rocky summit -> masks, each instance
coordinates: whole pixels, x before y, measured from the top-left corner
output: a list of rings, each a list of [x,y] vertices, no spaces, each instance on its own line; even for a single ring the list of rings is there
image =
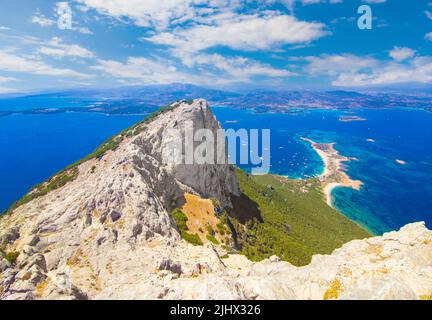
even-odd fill
[[[223,238],[223,245],[211,237],[207,239],[198,237],[199,245],[185,241],[182,227],[172,214],[174,209],[184,207],[191,216],[197,211],[187,199],[194,199],[201,208],[214,206],[230,215],[238,215],[244,220],[260,217],[245,205],[238,184],[234,168],[228,164],[165,164],[162,160],[164,144],[172,142],[163,139],[163,129],[176,128],[185,136],[184,122],[192,122],[195,130],[209,129],[216,133],[221,127],[205,100],[175,103],[153,117],[121,133],[104,144],[98,152],[59,173],[35,188],[0,219],[0,299],[429,299],[432,294],[432,233],[421,223],[407,225],[398,232],[387,233],[380,237],[351,241],[329,255],[316,255],[308,266],[296,267],[274,256],[261,262],[253,262],[235,252],[235,236]],[[244,212],[236,212],[241,198]],[[211,212],[201,210],[201,219]]]

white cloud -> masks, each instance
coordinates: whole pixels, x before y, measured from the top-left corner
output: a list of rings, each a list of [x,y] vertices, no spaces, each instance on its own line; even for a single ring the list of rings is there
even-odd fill
[[[307,42],[320,38],[328,34],[323,24],[319,23],[301,21],[292,16],[286,15],[269,15],[263,16],[250,15],[246,16],[240,16],[234,21],[230,20],[216,26],[201,25],[186,29],[161,33],[145,39],[154,43],[175,47],[186,52],[195,52],[217,46],[224,46],[239,50],[262,50],[269,49],[286,44],[295,44]]]
[[[15,89],[9,88],[0,86],[0,94],[4,94],[11,93],[18,91]]]
[[[268,65],[262,64],[254,60],[252,60],[242,57],[225,57],[219,54],[202,54],[193,57],[190,61],[190,65],[208,66],[223,71],[238,81],[249,81],[251,77],[255,76],[278,77],[287,77],[295,75],[295,74],[287,70],[279,69],[274,68]]]
[[[295,45],[306,44],[330,33],[323,23],[302,21],[293,16],[267,10],[269,6],[277,2],[282,4],[291,9],[295,0],[280,0],[254,1],[254,6],[250,6],[252,0],[129,0],[79,0],[85,10],[93,9],[102,14],[152,30],[151,36],[146,36],[141,39],[159,45],[167,46],[172,57],[180,59],[183,64],[188,67],[198,66],[207,70],[199,72],[211,72],[205,76],[214,76],[214,71],[222,72],[224,77],[232,81],[249,81],[251,77],[260,75],[267,77],[284,77],[294,75],[290,71],[277,69],[260,62],[240,57],[225,57],[219,54],[208,54],[203,52],[211,48],[222,46],[237,50],[251,51],[279,49],[282,45],[291,44]],[[149,81],[147,73],[142,70],[143,63],[151,69],[156,69],[156,74],[161,69],[153,64],[154,60],[139,58],[129,58],[126,63],[109,60],[101,60],[97,69],[102,70],[102,65],[108,68],[112,74],[118,77],[130,75]],[[137,73],[132,67],[137,67]]]
[[[142,84],[166,84],[176,82],[215,85],[234,83],[241,83],[250,82],[254,76],[262,76],[272,78],[278,78],[292,76],[295,74],[287,70],[280,70],[253,60],[241,57],[224,57],[218,54],[212,54],[210,55],[202,54],[193,57],[193,61],[190,61],[190,67],[197,67],[199,71],[195,69],[187,69],[181,72],[172,60],[160,58],[130,57],[124,62],[112,60],[98,60],[98,64],[90,68],[99,71],[115,78],[120,82],[125,83]]]
[[[195,82],[193,78],[189,75],[179,72],[175,66],[166,61],[145,58],[143,57],[129,57],[125,63],[112,60],[99,60],[96,66],[90,67],[94,70],[100,71],[117,78],[139,80],[143,84],[165,84],[175,82],[184,82],[188,83]]]
[[[92,8],[99,13],[105,15],[124,21],[130,21],[139,26],[153,28],[157,30],[171,29],[174,27],[188,22],[193,25],[212,25],[219,24],[228,18],[232,20],[235,17],[245,16],[251,13],[266,13],[268,6],[276,3],[280,3],[292,10],[296,0],[269,0],[263,1],[243,0],[146,0],[78,0],[82,5],[81,10],[87,11]],[[309,0],[299,0],[304,4],[309,4],[321,1]],[[329,3],[340,3],[342,0],[328,0]],[[256,9],[251,9],[250,2],[254,2]]]
[[[343,3],[343,0],[298,0],[304,5],[308,5],[320,3],[325,3],[336,4]],[[380,3],[384,3],[388,0],[363,0],[363,2],[369,3],[373,3],[377,4]]]
[[[35,24],[37,24],[42,27],[46,27],[54,25],[56,23],[54,20],[44,17],[40,12],[36,12],[36,14],[31,17],[31,22]]]
[[[372,68],[376,67],[379,63],[376,59],[369,57],[359,57],[352,54],[343,54],[339,55],[324,55],[317,57],[312,56],[304,58],[308,63],[305,70],[308,73],[314,75],[319,75],[324,74],[332,76],[337,75],[341,73],[348,72],[356,72],[360,70]]]
[[[352,55],[326,55],[319,57],[307,57],[305,61],[309,61],[309,65],[306,66],[306,70],[310,73],[315,75],[324,74],[333,77],[332,85],[343,87],[355,87],[381,85],[401,84],[408,83],[430,83],[432,80],[432,57],[421,56],[412,58],[407,58],[408,62],[396,61],[379,61],[370,57],[363,57]]]
[[[16,81],[16,79],[11,77],[6,77],[0,76],[0,84],[8,83],[12,81]],[[15,91],[15,89],[8,88],[0,85],[0,94],[10,93]]]
[[[430,32],[425,35],[425,39],[429,41],[432,41],[432,32]]]
[[[399,62],[402,61],[412,58],[415,55],[416,51],[406,47],[394,47],[389,53],[389,54],[394,60]]]
[[[68,77],[87,78],[91,76],[78,72],[70,69],[58,68],[52,66],[37,58],[33,56],[22,56],[18,55],[14,52],[7,50],[0,50],[0,70],[4,71],[13,72],[20,72],[34,74],[39,75],[43,75],[59,77]]]
[[[136,25],[145,27],[152,26],[159,28],[166,28],[176,20],[181,20],[190,19],[194,17],[196,13],[195,4],[210,2],[214,3],[214,8],[230,2],[226,0],[216,1],[192,0],[133,0],[123,1],[125,0],[79,0],[84,6],[97,10],[99,13],[111,16],[115,18],[130,18]]]
[[[73,30],[75,30],[83,34],[92,35],[93,35],[93,33],[89,28],[85,27],[74,27]]]
[[[57,37],[54,37],[44,46],[38,49],[39,53],[57,58],[70,57],[89,58],[93,58],[94,54],[89,50],[78,45],[70,45],[62,43],[61,39]]]
[[[31,18],[31,22],[39,25],[42,27],[49,27],[57,24],[58,23],[54,20],[47,18],[39,11],[37,11]],[[74,25],[71,29],[73,31],[77,31],[83,34],[92,35],[93,35],[93,32],[87,27],[82,27]],[[57,8],[62,8],[66,5],[68,5],[67,2],[57,2],[56,5]],[[76,21],[73,20],[73,23],[76,24]]]
[[[395,63],[388,64],[383,67],[367,73],[347,74],[342,74],[332,83],[337,86],[347,86],[345,87],[358,86],[385,85],[409,83],[430,83],[432,80],[432,57],[419,57],[412,60],[408,65]]]
[[[426,17],[431,20],[432,20],[432,12],[426,10],[425,13]]]
[[[10,28],[5,26],[0,26],[0,31],[6,31],[10,30]]]
[[[0,83],[5,83],[9,82],[14,81],[17,79],[10,77],[8,77],[0,76]]]

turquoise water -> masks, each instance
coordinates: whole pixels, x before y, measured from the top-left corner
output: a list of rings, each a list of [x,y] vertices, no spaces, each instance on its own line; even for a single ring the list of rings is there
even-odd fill
[[[363,225],[376,234],[397,229],[410,222],[425,221],[430,228],[432,225],[432,114],[424,111],[395,109],[391,110],[357,110],[354,114],[368,120],[355,122],[340,122],[338,117],[352,114],[347,112],[322,110],[312,111],[295,114],[258,114],[225,108],[214,108],[215,113],[225,128],[271,128],[271,172],[295,178],[305,178],[320,174],[323,169],[323,162],[309,145],[300,141],[299,137],[304,136],[319,142],[336,142],[335,148],[343,155],[357,158],[359,160],[347,163],[348,174],[354,179],[358,179],[364,182],[364,187],[359,191],[347,188],[337,188],[333,193],[333,204],[345,215]],[[406,165],[397,164],[396,159],[406,161]],[[372,138],[376,142],[367,142]],[[248,165],[243,169],[251,169]]]
[[[399,228],[409,222],[424,221],[432,228],[432,147],[432,113],[413,110],[358,110],[353,114],[368,119],[362,122],[340,122],[338,117],[352,114],[339,111],[318,110],[288,114],[258,114],[243,110],[215,107],[213,111],[225,128],[271,129],[271,172],[295,178],[306,178],[320,174],[323,169],[323,162],[310,146],[299,139],[303,135],[319,142],[336,142],[336,149],[343,155],[360,159],[347,164],[349,176],[364,182],[364,188],[359,191],[343,188],[334,190],[334,204],[343,214],[360,223],[376,234]],[[59,113],[55,114],[13,115],[0,117],[0,210],[4,209],[27,192],[30,188],[63,168],[88,154],[103,141],[112,135],[140,120],[144,116],[109,116],[91,113]],[[408,163],[403,166],[396,163],[397,158]],[[31,103],[26,100],[25,105],[30,108]],[[241,166],[248,171],[250,166]],[[63,105],[57,101],[54,105]],[[372,138],[376,142],[367,142]]]

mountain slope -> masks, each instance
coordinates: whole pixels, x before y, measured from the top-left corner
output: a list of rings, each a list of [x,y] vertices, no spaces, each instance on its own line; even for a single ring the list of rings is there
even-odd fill
[[[240,228],[246,227],[234,221],[241,220],[247,225],[253,220],[263,220],[256,203],[240,192],[234,168],[229,165],[167,165],[162,162],[162,150],[165,143],[177,143],[161,139],[164,128],[179,128],[184,138],[183,122],[191,121],[196,129],[207,128],[215,132],[220,126],[204,100],[196,100],[190,104],[184,101],[172,105],[153,117],[115,136],[96,150],[93,154],[56,175],[33,190],[0,220],[0,299],[208,299],[272,299],[314,298],[367,297],[390,298],[395,297],[416,298],[432,292],[431,267],[432,233],[420,224],[408,226],[399,233],[391,233],[383,237],[351,242],[329,256],[315,256],[309,266],[298,268],[275,257],[258,263],[251,262],[244,256],[231,253],[238,235],[234,229],[229,230],[227,216]],[[228,246],[212,244],[226,238]],[[205,243],[197,246],[182,240],[182,236],[194,244]],[[200,225],[193,225],[197,220],[205,222]]]
[[[240,228],[244,232],[239,232],[239,242],[242,247],[242,252],[255,262],[274,255],[297,266],[303,266],[310,263],[313,254],[329,254],[335,249],[352,240],[365,238],[372,236],[367,231],[332,208],[325,204],[317,179],[299,180],[293,180],[275,175],[249,176],[239,169],[237,175],[242,192],[258,204],[264,223],[249,221],[246,229]]]

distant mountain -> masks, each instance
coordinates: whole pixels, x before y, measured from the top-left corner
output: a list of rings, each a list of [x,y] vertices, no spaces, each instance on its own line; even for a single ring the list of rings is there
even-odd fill
[[[169,84],[167,85],[158,85],[97,89],[81,89],[35,94],[25,96],[26,99],[37,98],[59,98],[77,100],[82,100],[84,107],[87,107],[87,111],[115,114],[149,113],[158,107],[168,104],[173,101],[193,99],[201,97],[216,105],[224,105],[236,108],[244,108],[253,109],[258,112],[291,112],[298,109],[307,108],[347,109],[360,108],[386,108],[399,107],[418,108],[432,110],[432,95],[427,92],[422,94],[382,92],[363,92],[336,90],[332,91],[307,91],[256,90],[241,92],[233,92],[202,87],[190,84]],[[72,107],[61,108],[61,111],[84,111],[81,107]],[[32,110],[27,108],[26,112],[39,112],[44,109],[40,103]],[[10,114],[8,108],[3,108],[2,114]],[[89,103],[97,100],[97,107]]]

